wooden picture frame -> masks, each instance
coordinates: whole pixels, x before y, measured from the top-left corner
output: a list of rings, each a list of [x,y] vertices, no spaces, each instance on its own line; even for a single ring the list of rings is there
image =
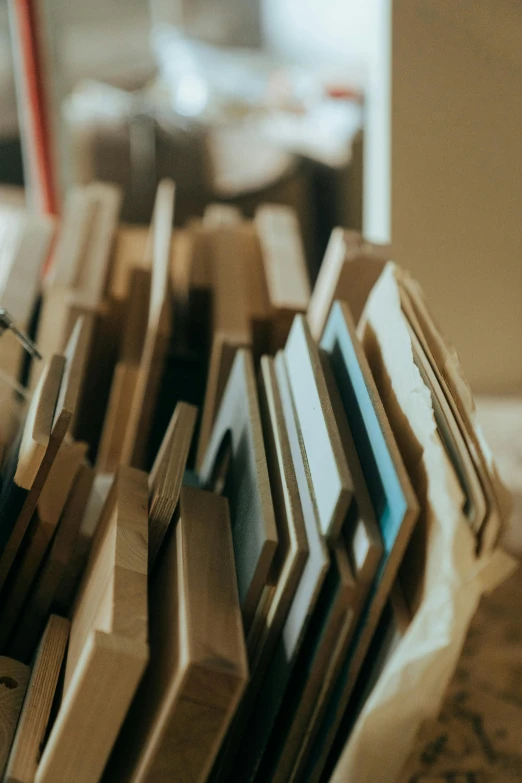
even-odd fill
[[[265,675],[259,695],[249,718],[243,727],[242,737],[248,735],[248,743],[241,744],[239,736],[235,749],[235,761],[231,771],[227,768],[224,775],[218,780],[235,779],[251,779],[258,769],[284,697],[285,691],[298,655],[299,650],[329,567],[330,557],[324,540],[319,531],[318,516],[311,479],[306,463],[306,454],[291,390],[284,354],[280,351],[275,358],[275,368],[301,504],[308,543],[309,555],[273,655]]]
[[[305,317],[299,314],[294,320],[284,351],[290,385],[295,405],[318,510],[320,530],[323,535],[333,540],[337,538],[353,495],[353,483],[334,417],[318,348],[312,338]]]
[[[306,767],[307,778],[311,781],[318,781],[344,715],[383,610],[389,597],[419,512],[419,505],[383,407],[366,357],[357,336],[348,307],[344,302],[336,302],[333,306],[321,342],[321,347],[327,353],[360,461],[363,474],[376,516],[384,548],[382,561],[349,651],[344,661],[329,703],[311,749]]]
[[[248,676],[247,660],[237,586],[228,503],[225,498],[194,488],[184,487],[181,492],[179,521],[160,556],[151,587],[151,660],[108,768],[110,780],[131,783],[152,783],[160,779],[171,780],[189,779],[197,783],[207,780],[213,761],[240,699]]]
[[[220,461],[225,438],[230,437],[229,499],[239,592],[245,630],[248,633],[266,585],[273,581],[272,564],[278,543],[278,537],[267,465],[252,356],[248,350],[239,350],[236,355],[200,475],[203,486],[212,488],[213,475]]]

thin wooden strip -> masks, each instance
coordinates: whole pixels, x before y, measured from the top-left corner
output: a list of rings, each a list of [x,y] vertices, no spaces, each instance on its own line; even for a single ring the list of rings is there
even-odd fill
[[[86,249],[83,261],[79,268],[75,288],[81,296],[85,306],[95,308],[99,307],[106,292],[110,270],[111,255],[122,199],[122,190],[116,186],[108,183],[94,182],[86,185],[85,190],[88,195],[95,203],[95,215],[92,229]]]
[[[23,703],[30,674],[29,667],[15,660],[5,657],[0,657],[0,777],[4,773]]]
[[[50,612],[63,576],[72,557],[84,511],[94,481],[94,471],[86,464],[82,464],[67,500],[53,543],[26,603],[21,619],[17,626],[10,648],[15,658],[27,662],[30,658]]]
[[[0,590],[2,589],[28,525],[44,482],[41,473],[38,483],[37,478],[50,445],[53,419],[65,364],[64,357],[55,355],[47,362],[31,400],[20,438],[13,444],[10,456],[4,470],[0,503],[2,523],[0,527]]]
[[[177,506],[183,478],[197,418],[197,407],[181,402],[176,407],[149,477],[149,572],[151,572]]]
[[[57,238],[52,255],[51,267],[46,277],[46,286],[73,288],[76,282],[80,265],[84,258],[95,215],[95,204],[84,186],[77,185],[68,189],[63,206]]]
[[[278,541],[259,408],[253,364],[251,353],[244,349],[237,352],[201,472],[201,480],[205,486],[211,486],[213,474],[218,466],[224,439],[230,436],[231,462],[230,502],[234,545],[240,598],[245,628],[248,633],[264,588],[272,580],[271,568]]]
[[[98,783],[148,660],[147,563],[148,528],[147,507],[147,476],[140,471],[122,466],[117,474],[103,512],[72,618],[69,648],[67,657],[63,700],[36,774],[35,783],[74,779],[78,783]]]
[[[207,780],[213,761],[243,691],[248,675],[248,670],[235,572],[230,521],[226,499],[201,490],[185,487],[181,493],[180,516],[175,533],[169,540],[154,577],[151,592],[151,661],[108,768],[108,775],[112,781],[152,783],[161,779],[176,780],[186,779],[199,783]]]
[[[276,313],[280,311],[306,312],[309,303],[310,289],[303,245],[295,211],[285,205],[263,204],[256,210],[255,223],[261,246],[270,302]]]
[[[319,515],[320,529],[323,535],[335,539],[339,532],[353,494],[353,483],[335,421],[318,350],[303,316],[296,316],[284,351],[290,383],[304,443]]]
[[[135,268],[130,271],[128,298],[126,309],[125,321],[122,332],[122,341],[117,364],[115,368],[98,450],[96,467],[98,471],[114,473],[122,460],[128,422],[132,412],[139,374],[148,320],[151,290],[151,270],[142,268]]]
[[[21,615],[23,606],[41,565],[57,526],[69,493],[86,452],[86,444],[68,443],[64,442],[60,447],[38,499],[26,540],[17,560],[15,574],[4,587],[3,596],[4,600],[0,609],[0,650],[9,649],[9,641],[13,630]]]
[[[197,252],[208,256],[212,289],[212,298],[211,352],[201,422],[196,459],[196,469],[201,470],[214,424],[237,349],[250,346],[252,340],[247,301],[248,286],[243,273],[245,247],[240,229],[235,224],[219,228],[208,229],[205,235],[199,238]],[[197,262],[197,266],[204,267],[203,259]]]
[[[9,533],[9,538],[0,555],[0,590],[2,588],[27,529],[39,498],[60,447],[69,428],[77,406],[80,384],[85,358],[85,341],[82,336],[86,324],[80,320],[76,324],[63,356],[54,356],[49,365],[52,378],[51,387],[47,404],[52,416],[52,426],[46,450],[33,482],[24,496],[21,508],[16,481],[8,482],[6,486],[14,491],[17,513],[13,514],[14,524]],[[21,467],[25,473],[24,454],[15,467],[16,473]]]
[[[120,223],[116,232],[110,283],[109,288],[109,296],[119,299],[124,299],[128,296],[130,274],[134,268],[143,268],[147,266],[146,250],[150,226],[124,224]]]
[[[145,466],[154,410],[169,345],[172,319],[169,281],[175,186],[173,182],[164,179],[158,187],[152,224],[153,256],[151,291],[147,329],[133,401],[125,435],[122,457],[123,462],[140,468]]]
[[[95,533],[100,519],[102,510],[110,490],[114,478],[113,474],[96,474],[92,488],[87,500],[85,511],[81,520],[79,532],[74,547],[74,551],[67,564],[65,572],[60,582],[56,597],[56,604],[62,613],[69,615],[73,605],[75,596],[88,560]]]
[[[385,263],[391,257],[391,247],[384,245],[375,245],[366,241],[358,232],[335,228],[332,232],[310,301],[307,316],[311,332],[315,340],[320,341],[334,300],[344,300],[350,308],[354,321],[358,322],[364,307],[368,294],[381,273]]]
[[[58,681],[63,662],[70,629],[69,621],[56,615],[51,615],[41,640],[35,659],[24,703],[4,778],[4,783],[33,783],[44,744]]]

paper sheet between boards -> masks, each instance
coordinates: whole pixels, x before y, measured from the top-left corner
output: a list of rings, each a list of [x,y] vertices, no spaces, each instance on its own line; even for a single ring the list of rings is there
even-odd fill
[[[447,687],[455,669],[468,629],[482,593],[491,590],[517,568],[515,561],[499,549],[476,558],[475,539],[467,524],[459,501],[460,489],[437,432],[430,394],[414,364],[410,339],[401,309],[396,266],[389,262],[369,297],[358,331],[367,351],[380,393],[394,432],[409,432],[413,444],[412,453],[420,451],[425,483],[415,487],[426,513],[427,557],[421,602],[409,627],[385,666],[356,723],[331,779],[332,783],[390,783],[397,779],[412,749],[417,732],[424,721],[438,714]],[[483,446],[488,464],[497,477],[491,454],[483,441]]]

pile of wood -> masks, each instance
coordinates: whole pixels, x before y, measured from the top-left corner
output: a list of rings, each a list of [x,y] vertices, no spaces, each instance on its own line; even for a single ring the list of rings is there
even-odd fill
[[[202,218],[173,231],[175,188],[169,180],[159,185],[150,227],[119,225],[121,195],[115,187],[97,183],[70,191],[52,245],[50,270],[40,285],[53,227],[25,217],[24,245],[4,242],[7,272],[0,280],[0,300],[34,336],[44,359],[28,368],[7,335],[0,342],[2,376],[0,534],[0,772],[8,783],[95,783],[99,781],[316,781],[329,779],[378,674],[405,633],[421,599],[425,558],[418,557],[418,535],[432,511],[419,459],[396,426],[398,401],[387,394],[386,367],[380,364],[378,331],[362,314],[369,294],[388,269],[389,248],[370,245],[352,232],[335,229],[312,293],[297,220],[290,208],[266,204],[248,221],[229,205],[210,205]],[[437,429],[456,492],[448,499],[473,533],[478,552],[495,548],[508,507],[501,486],[484,453],[452,355],[429,314],[417,284],[396,267],[393,275],[418,372],[433,404]],[[21,215],[7,211],[0,216],[6,237],[20,235]]]

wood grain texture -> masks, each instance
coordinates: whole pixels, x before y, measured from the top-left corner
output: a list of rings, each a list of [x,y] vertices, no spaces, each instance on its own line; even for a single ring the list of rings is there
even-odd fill
[[[304,444],[318,510],[320,529],[323,535],[335,540],[339,532],[353,494],[353,484],[333,413],[318,349],[312,338],[304,316],[296,316],[284,350],[290,384]]]
[[[0,590],[2,589],[17,552],[25,534],[45,479],[45,456],[50,448],[53,419],[65,365],[65,357],[54,355],[46,364],[31,400],[19,439],[13,443],[10,456],[4,470],[0,500],[2,523],[0,527]]]
[[[4,778],[5,783],[33,783],[45,740],[59,677],[63,662],[69,634],[70,624],[67,619],[51,614],[44,632],[34,661],[25,699],[16,732]]]
[[[311,332],[315,340],[319,341],[323,333],[333,302],[339,300],[346,302],[356,323],[358,323],[369,293],[380,274],[386,262],[391,256],[391,247],[386,245],[375,245],[365,240],[358,232],[335,228],[332,232],[310,301],[307,316]]]
[[[310,298],[310,286],[303,244],[301,238],[297,216],[294,210],[284,205],[264,204],[256,209],[255,224],[260,244],[272,317],[272,351],[282,348],[287,338],[295,313],[305,313],[308,307]]]
[[[285,693],[297,656],[329,566],[329,552],[319,531],[318,516],[306,455],[290,387],[287,369],[283,353],[279,351],[275,361],[277,378],[299,492],[308,542],[309,554],[290,609],[264,679],[262,688],[243,733],[249,740],[242,742],[236,750],[235,763],[230,774],[232,779],[252,779],[259,766]]]
[[[51,264],[49,271],[46,277],[46,287],[55,287],[70,288],[74,287],[78,274],[79,267],[84,258],[95,216],[95,203],[85,188],[79,184],[69,188],[66,194],[60,219],[60,225],[52,255]]]
[[[25,601],[30,591],[57,527],[68,496],[86,452],[86,444],[62,442],[37,502],[25,540],[17,559],[15,572],[4,588],[2,606],[0,610],[0,650],[9,649],[11,636],[17,622],[21,617]]]
[[[5,657],[0,657],[0,775],[3,775],[10,751],[28,683],[30,674],[29,667],[15,660]]]
[[[151,589],[151,660],[108,769],[109,780],[147,783],[175,780],[206,781],[221,742],[239,701],[248,676],[248,670],[237,587],[230,521],[226,499],[205,491],[184,487],[181,492],[179,521],[161,556]]]
[[[125,317],[122,332],[118,362],[115,367],[98,450],[96,466],[98,471],[114,473],[122,460],[123,451],[129,419],[131,415],[140,372],[140,362],[142,357],[149,313],[151,290],[151,270],[137,267],[129,270],[129,283]]]
[[[3,509],[3,524],[0,542],[0,590],[4,588],[5,582],[24,537],[37,503],[57,454],[69,427],[76,408],[85,359],[85,322],[78,320],[74,328],[63,355],[54,355],[45,367],[33,396],[21,437],[20,446],[14,444],[9,466],[9,475],[4,478],[0,503]],[[48,435],[49,419],[52,423]]]
[[[89,561],[73,612],[69,648],[67,656],[63,701],[38,768],[35,780],[39,783],[71,779],[85,783],[93,783],[99,780],[148,659],[147,596],[147,547],[148,537],[147,498],[148,494],[146,473],[122,466],[116,476],[97,529]]]
[[[389,596],[419,512],[419,506],[376,387],[366,356],[358,339],[346,304],[338,302],[333,306],[321,343],[328,356],[357,451],[380,531],[384,550],[382,561],[348,655],[345,659],[322,723],[310,753],[306,774],[311,781],[319,780],[327,757],[342,719],[383,610]]]
[[[79,530],[74,546],[72,555],[68,561],[56,595],[56,604],[62,614],[69,615],[74,603],[74,599],[87,563],[98,524],[114,478],[113,474],[96,474],[93,483],[91,490],[86,501],[86,507],[80,521]]]
[[[16,627],[9,649],[16,659],[28,662],[35,648],[49,615],[63,577],[72,558],[82,518],[92,486],[95,472],[86,464],[82,464],[67,499],[54,540],[28,597],[21,617]]]
[[[139,225],[120,223],[117,228],[114,245],[113,260],[108,291],[110,296],[119,299],[125,299],[129,293],[130,276],[134,268],[150,268],[150,260],[146,252],[149,239],[150,228],[146,225]]]
[[[209,486],[219,460],[224,438],[230,436],[230,463],[229,498],[239,591],[245,629],[248,633],[265,586],[272,581],[271,566],[278,543],[278,538],[267,466],[253,364],[251,353],[245,350],[239,350],[235,359],[202,468],[200,477],[204,485]]]
[[[199,252],[208,254],[212,297],[212,320],[211,327],[212,339],[209,366],[200,428],[196,461],[197,470],[201,470],[210,439],[214,422],[218,412],[237,349],[251,345],[251,333],[243,268],[245,260],[245,246],[241,232],[236,225],[227,225],[222,227],[209,229],[199,240]]]
[[[171,311],[170,266],[175,185],[171,180],[163,180],[158,186],[151,229],[152,253],[152,279],[147,328],[132,405],[127,425],[123,447],[122,462],[140,468],[145,467],[145,463],[153,415],[169,345],[172,315]]]
[[[48,285],[45,291],[38,325],[37,342],[43,355],[47,356],[62,351],[78,315],[83,315],[90,326],[90,337],[87,337],[86,354],[90,353],[90,341],[96,316],[106,290],[109,272],[112,246],[121,204],[121,193],[116,186],[103,183],[91,183],[85,187],[87,219],[89,225],[86,241],[72,246],[71,251],[78,254],[59,259],[59,272],[56,285]],[[39,368],[34,366],[30,384],[34,387],[39,375]],[[67,233],[74,230],[67,225],[61,228]]]
[[[180,402],[174,411],[149,477],[149,573],[152,570],[178,503],[183,478],[197,418],[197,407]]]

